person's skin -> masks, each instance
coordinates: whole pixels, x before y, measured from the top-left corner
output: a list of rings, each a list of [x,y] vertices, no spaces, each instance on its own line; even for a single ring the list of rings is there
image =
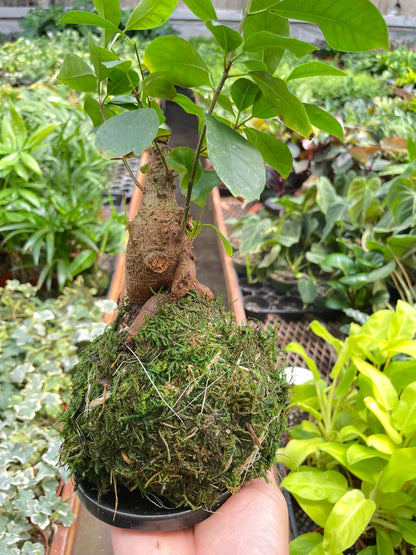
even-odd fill
[[[159,533],[146,533],[111,527],[111,532],[114,555],[289,555],[289,530],[287,506],[283,495],[277,485],[274,475],[270,473],[269,484],[263,479],[250,480],[237,494],[232,496],[214,513],[207,519],[191,528],[176,531]]]

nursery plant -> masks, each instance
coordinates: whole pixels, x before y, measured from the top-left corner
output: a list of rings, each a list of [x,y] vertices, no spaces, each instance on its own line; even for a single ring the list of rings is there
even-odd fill
[[[279,63],[286,48],[299,57],[317,47],[289,36],[289,17],[318,24],[327,40],[337,49],[357,51],[388,47],[387,28],[378,10],[367,0],[330,2],[289,0],[248,0],[237,30],[221,24],[210,0],[184,2],[213,36],[222,50],[223,72],[215,83],[208,66],[190,42],[173,34],[155,38],[146,46],[143,57],[128,31],[151,29],[168,20],[177,0],[142,0],[132,12],[124,28],[120,28],[119,0],[95,1],[96,14],[73,10],[63,17],[60,23],[88,25],[101,30],[100,41],[89,35],[90,65],[74,53],[68,54],[60,70],[59,79],[83,95],[84,108],[94,124],[96,147],[105,158],[121,160],[144,195],[142,205],[135,219],[128,223],[129,240],[126,256],[127,298],[113,327],[93,344],[75,374],[73,399],[64,417],[62,462],[69,466],[78,485],[86,478],[102,493],[113,491],[117,503],[120,486],[167,498],[167,506],[210,507],[223,491],[234,492],[251,476],[265,476],[275,457],[275,449],[282,430],[288,387],[276,362],[275,331],[257,331],[230,321],[209,289],[198,281],[192,245],[201,230],[200,219],[192,223],[189,209],[192,201],[202,210],[213,187],[223,181],[234,196],[249,201],[258,198],[265,185],[265,161],[286,177],[292,165],[290,151],[281,141],[246,125],[254,117],[279,117],[287,127],[308,138],[316,127],[343,134],[336,119],[315,106],[304,104],[289,91],[285,80],[279,75]],[[186,147],[168,148],[170,133],[157,99],[171,100],[199,119],[199,140],[195,151]],[[211,102],[206,112],[176,88],[211,87]],[[144,185],[130,172],[129,159],[147,149],[148,157],[140,172],[147,176]],[[332,74],[333,68],[316,61],[297,69],[297,75]],[[175,171],[185,196],[184,208],[178,208],[175,195]],[[119,58],[118,47],[124,42],[131,46],[131,57]],[[205,170],[200,160],[208,157],[214,171]],[[231,98],[223,94],[224,82],[231,82]]]
[[[336,361],[329,376],[322,375],[314,361],[307,356],[302,346],[291,342],[286,349],[302,355],[313,376],[312,381],[294,387],[290,407],[299,409],[304,419],[290,430],[291,439],[279,453],[279,460],[291,471],[281,482],[316,525],[311,531],[296,538],[290,545],[290,554],[338,554],[355,545],[356,551],[368,555],[410,554],[416,543],[416,530],[415,401],[416,311],[412,305],[399,300],[395,311],[384,309],[373,314],[364,325],[352,324],[349,335],[344,341],[335,338],[317,320],[310,325],[314,333],[329,343],[336,353]]]
[[[9,280],[6,286],[0,288],[0,474],[0,551],[3,555],[26,553],[41,555],[48,552],[51,537],[58,524],[69,526],[74,518],[67,503],[58,494],[67,475],[58,467],[59,435],[55,424],[64,405],[69,399],[71,387],[70,371],[78,359],[79,347],[88,343],[106,327],[102,320],[104,313],[114,309],[114,303],[107,300],[97,301],[79,278],[70,288],[66,288],[57,299],[40,300],[35,287],[29,284],[22,284],[15,280]]]

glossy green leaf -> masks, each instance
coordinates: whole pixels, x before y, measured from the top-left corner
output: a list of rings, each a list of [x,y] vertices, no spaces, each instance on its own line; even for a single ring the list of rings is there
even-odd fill
[[[9,111],[13,127],[14,134],[16,138],[17,144],[21,148],[26,139],[27,135],[27,131],[26,126],[22,118],[18,112],[15,108],[11,101],[8,102],[9,107]]]
[[[384,454],[390,454],[396,449],[396,445],[384,434],[372,434],[367,439],[367,446],[377,450]]]
[[[207,21],[206,24],[207,27],[213,36],[215,40],[223,50],[227,53],[231,52],[237,49],[242,42],[242,38],[240,34],[235,30],[227,26],[215,24],[211,21]]]
[[[250,52],[262,51],[268,48],[278,48],[284,50],[289,50],[295,54],[295,56],[300,57],[304,56],[309,53],[317,50],[317,47],[309,43],[290,37],[280,36],[268,31],[261,31],[257,33],[250,35],[245,41],[243,45],[243,51]]]
[[[407,542],[411,545],[416,546],[416,522],[405,518],[397,517],[397,523],[399,530],[406,542]]]
[[[66,13],[57,24],[73,24],[90,25],[112,31],[114,33],[119,33],[118,26],[113,23],[107,19],[96,14],[81,10],[73,10]]]
[[[185,189],[188,187],[188,182],[190,177],[195,156],[194,151],[188,147],[177,147],[170,152],[166,158],[167,163],[176,171],[179,173],[181,187]],[[201,165],[198,164],[195,182],[198,181],[201,174]]]
[[[126,26],[125,31],[151,29],[159,26],[168,20],[176,6],[178,0],[141,0],[133,11],[130,16]]]
[[[380,371],[363,359],[358,357],[352,356],[352,361],[361,374],[366,377],[372,390],[373,396],[387,411],[391,411],[397,405],[398,399],[397,393],[389,378],[384,373]]]
[[[342,126],[338,120],[330,114],[317,106],[310,104],[304,103],[304,105],[306,112],[311,124],[315,127],[324,131],[329,134],[339,138],[342,140],[344,139],[344,132]]]
[[[97,131],[95,143],[98,150],[103,157],[108,158],[120,158],[131,153],[139,155],[148,147],[155,137],[159,127],[159,119],[155,110],[147,108],[129,112],[125,112],[114,117],[106,121]]]
[[[230,88],[230,93],[233,100],[239,111],[243,111],[252,105],[256,97],[260,90],[258,86],[250,80],[246,78],[240,78],[233,82]]]
[[[290,151],[286,144],[275,137],[252,128],[246,128],[245,131],[247,138],[260,152],[265,162],[274,168],[285,178],[290,174],[292,168],[293,162],[292,156]]]
[[[353,260],[349,256],[342,254],[334,253],[325,258],[323,262],[324,265],[330,266],[334,268],[340,268],[346,276],[350,272],[355,270],[355,265]]]
[[[285,18],[272,13],[266,9],[271,3],[266,0],[253,0],[250,12],[246,20],[243,30],[244,39],[246,40],[251,36],[260,32],[269,32],[284,37],[289,37],[289,21]],[[264,64],[266,69],[273,74],[276,70],[284,53],[284,48],[271,47],[259,52],[250,52],[249,55],[253,64],[255,59]],[[250,72],[254,68],[249,68]],[[255,68],[257,71],[259,68]]]
[[[274,77],[266,72],[251,72],[251,75],[260,88],[273,109],[286,126],[308,138],[312,132],[312,129],[306,111],[302,103],[288,90],[285,82],[280,79]]]
[[[309,555],[314,548],[322,543],[323,540],[322,535],[316,532],[311,532],[300,535],[290,542],[289,547],[289,555]]]
[[[210,227],[215,230],[221,242],[224,247],[225,251],[228,256],[232,256],[233,254],[233,249],[227,238],[223,235],[215,225],[211,224],[203,224],[201,225]],[[208,173],[212,173],[214,172],[210,172]]]
[[[320,374],[318,368],[315,361],[310,357],[306,353],[306,351],[303,346],[298,343],[294,342],[290,342],[290,343],[286,345],[286,350],[301,355],[305,361],[309,369],[312,373],[315,379],[320,379]]]
[[[235,131],[217,120],[212,116],[207,115],[206,118],[208,154],[215,171],[234,196],[243,198],[247,201],[258,199],[265,185],[265,172],[264,163],[261,155],[256,148]]]
[[[111,22],[117,27],[120,25],[121,15],[120,0],[94,0],[94,5],[97,11],[98,15]],[[105,29],[105,45],[107,45],[111,38],[112,34],[111,30]]]
[[[416,429],[416,381],[415,381],[404,388],[399,401],[395,409],[392,414],[392,424],[405,435],[410,434]]]
[[[69,87],[81,92],[92,92],[96,90],[97,82],[94,72],[84,60],[75,54],[67,54],[65,58],[62,66],[58,74],[57,78]]]
[[[321,29],[326,40],[335,49],[347,52],[358,52],[381,48],[388,49],[389,45],[387,25],[380,13],[370,0],[355,0],[353,4],[348,0],[337,0],[336,4],[331,0],[303,0],[301,6],[298,0],[283,0],[272,7],[273,12],[285,17],[317,24]]]
[[[185,5],[196,15],[198,19],[200,19],[205,22],[210,19],[213,20],[217,20],[217,16],[213,5],[211,0],[183,0]]]
[[[362,177],[356,177],[350,182],[348,189],[348,197],[349,205],[348,212],[352,223],[357,226],[364,225],[365,217],[366,212],[375,198],[381,184],[380,179],[377,177],[370,178]]]
[[[315,500],[305,499],[297,495],[293,495],[303,511],[309,516],[309,518],[319,526],[323,528],[330,513],[333,507],[333,504],[325,500],[322,500],[317,503]],[[318,544],[314,549],[310,555],[327,555],[326,552],[322,551],[321,550],[322,545]]]
[[[342,498],[338,500],[328,517],[325,524],[323,547],[327,555],[338,555],[344,551],[348,547],[352,546],[365,529],[376,509],[376,504],[371,499],[366,499],[362,491],[354,489],[346,493]]]
[[[416,214],[416,193],[412,180],[407,178],[397,178],[391,185],[388,193],[386,197],[387,204],[390,209],[397,224],[401,224],[414,225],[414,222]]]
[[[130,94],[139,84],[140,79],[138,73],[131,69],[126,72],[117,68],[112,70],[109,76],[107,83],[107,94],[111,96],[116,96]]]
[[[104,117],[98,101],[94,98],[87,94],[84,98],[84,110],[91,120],[94,126],[97,127],[104,123]],[[114,115],[108,108],[104,107],[103,110],[106,119],[110,119]]]
[[[301,277],[298,281],[298,290],[302,300],[303,304],[311,304],[316,300],[317,296],[317,288],[315,283],[309,278]]]
[[[96,43],[91,33],[88,38],[89,49],[91,61],[93,65],[97,79],[102,82],[108,76],[109,72],[107,68],[103,66],[103,62],[118,61],[115,53],[104,48],[99,47]]]
[[[221,184],[221,180],[214,171],[202,170],[201,175],[198,181],[194,186],[192,190],[192,194],[191,199],[194,203],[203,208],[209,195],[213,189]],[[231,250],[231,256],[232,254],[232,248]]]
[[[339,472],[335,470],[323,470],[311,467],[309,471],[304,469],[298,472],[292,471],[281,481],[281,486],[289,491],[293,494],[299,495],[300,497],[318,502],[322,500],[327,500],[331,503],[335,503],[349,490],[347,479]]]
[[[346,73],[338,68],[322,62],[318,61],[314,62],[309,62],[295,67],[291,72],[287,78],[286,81],[302,78],[307,78],[315,76],[341,76],[345,77]]]
[[[143,87],[143,92],[146,96],[156,98],[171,100],[177,95],[176,87],[169,81],[160,77],[148,81]]]
[[[320,444],[324,443],[323,438],[309,438],[311,439],[301,440],[294,439],[289,442],[286,447],[279,449],[277,453],[277,461],[285,464],[288,468],[292,470],[293,474],[297,476],[297,468],[305,461],[307,457],[315,453]],[[296,488],[296,482],[293,487]],[[291,481],[295,479],[292,477]]]
[[[153,40],[148,46],[145,51],[144,58],[144,63],[150,72],[159,71],[166,71],[170,80],[175,84],[182,87],[191,87],[205,85],[209,84],[209,73],[204,61],[198,52],[191,44],[181,37],[173,36],[160,36]]]
[[[411,447],[407,448],[400,448],[393,452],[389,461],[382,474],[379,485],[382,492],[386,493],[399,491],[406,482],[416,478],[416,447]]]
[[[403,340],[412,340],[416,334],[416,308],[401,300],[398,300],[394,314],[389,324],[388,333],[388,339],[395,339],[400,338]]]
[[[202,122],[205,118],[202,108],[196,104],[188,97],[182,94],[177,94],[172,100],[179,105],[186,113],[196,115]]]
[[[369,396],[364,399],[364,403],[366,407],[370,410],[379,421],[385,430],[390,439],[397,445],[400,445],[401,441],[402,441],[400,436],[393,426],[391,422],[391,418],[389,412],[383,407],[372,397]]]

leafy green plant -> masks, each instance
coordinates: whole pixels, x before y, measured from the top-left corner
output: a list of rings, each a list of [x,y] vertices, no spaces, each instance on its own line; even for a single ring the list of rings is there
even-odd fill
[[[56,495],[63,476],[57,466],[57,455],[59,444],[58,432],[54,427],[56,420],[68,398],[70,387],[70,370],[77,361],[78,347],[90,341],[103,331],[102,315],[114,308],[114,304],[107,301],[95,301],[90,293],[79,280],[71,289],[65,289],[61,296],[54,300],[41,301],[36,295],[36,288],[13,280],[0,290],[0,469],[0,551],[5,554],[24,553],[45,553],[51,536],[58,523],[69,525],[74,518],[66,502]]]
[[[349,336],[343,341],[332,336],[322,325],[315,321],[311,325],[312,331],[331,345],[338,356],[328,378],[320,374],[317,366],[300,345],[293,342],[287,346],[288,350],[302,355],[314,378],[309,383],[295,386],[290,406],[305,412],[305,419],[291,430],[291,440],[279,453],[279,459],[291,470],[281,485],[291,492],[302,508],[323,531],[301,535],[290,544],[290,555],[323,554],[338,554],[355,544],[361,553],[368,555],[407,554],[416,543],[416,468],[415,464],[416,396],[415,366],[416,350],[416,309],[400,300],[395,311],[384,310],[374,313],[362,327],[352,323]]]
[[[56,276],[58,288],[62,287],[80,273],[95,267],[101,253],[119,253],[123,232],[123,218],[114,213],[112,218],[104,219],[100,214],[106,189],[107,163],[100,158],[87,138],[87,133],[80,122],[68,121],[70,113],[79,115],[79,110],[67,101],[59,101],[57,109],[49,97],[49,91],[43,97],[39,91],[34,95],[18,99],[16,104],[9,100],[9,114],[3,114],[1,125],[3,141],[0,151],[0,228],[2,248],[9,253],[11,269],[26,279],[38,279],[38,287],[45,283],[49,289],[54,285],[52,279]],[[38,122],[32,116],[33,105],[42,105],[47,111],[49,119],[54,115],[55,123],[43,124],[42,117],[37,116]],[[66,124],[65,129],[58,128],[58,121]]]

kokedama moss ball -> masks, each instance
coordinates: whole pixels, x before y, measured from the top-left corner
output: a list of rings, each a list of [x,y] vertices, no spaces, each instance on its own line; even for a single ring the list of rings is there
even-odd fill
[[[63,416],[61,463],[69,466],[77,481],[85,480],[102,494],[121,487],[163,496],[172,506],[211,507],[220,493],[227,490],[234,492],[248,479],[265,475],[274,461],[280,435],[284,429],[288,386],[278,360],[279,354],[276,350],[276,329],[266,332],[249,325],[240,327],[222,307],[221,298],[210,301],[200,295],[192,293],[180,301],[160,308],[158,314],[150,318],[137,336],[129,337],[124,333],[110,328],[85,350],[74,373],[72,401]]]

